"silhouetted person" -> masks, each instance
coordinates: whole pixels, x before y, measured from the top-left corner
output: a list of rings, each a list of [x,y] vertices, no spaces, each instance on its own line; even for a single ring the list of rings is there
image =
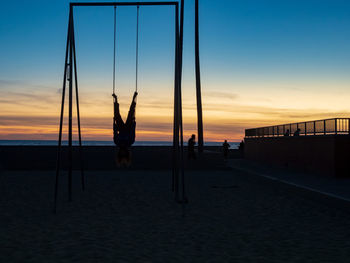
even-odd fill
[[[290,132],[288,128],[284,134],[284,136],[289,136],[290,134]]]
[[[244,148],[245,144],[243,140],[242,140],[239,145],[238,149],[241,153],[242,158],[244,155]]]
[[[227,159],[228,157],[229,150],[230,146],[228,142],[227,144],[227,140],[225,140],[222,146],[223,146],[223,149],[224,159]]]
[[[300,136],[301,129],[299,127],[294,133],[293,135],[296,136]]]
[[[125,124],[121,117],[119,108],[119,104],[117,100],[117,96],[114,94],[112,95],[114,99],[114,113],[113,124],[114,142],[119,149],[117,156],[117,166],[128,167],[131,165],[131,154],[129,148],[135,141],[135,135],[136,123],[135,114],[136,100],[138,93],[134,92],[133,98],[128,114]]]
[[[193,133],[191,137],[188,141],[188,159],[196,159],[195,148],[195,136]]]

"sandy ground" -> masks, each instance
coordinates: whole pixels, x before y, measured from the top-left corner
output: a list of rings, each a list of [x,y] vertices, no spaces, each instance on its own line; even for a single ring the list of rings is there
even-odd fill
[[[320,198],[311,198],[307,195],[300,194],[296,189],[252,175],[234,171],[188,172],[188,194],[190,202],[186,207],[184,217],[181,205],[175,203],[170,189],[171,173],[166,171],[146,172],[135,171],[111,172],[87,172],[87,192],[81,193],[78,183],[80,175],[76,174],[73,200],[70,204],[67,200],[65,176],[61,177],[60,191],[57,216],[52,213],[53,204],[54,172],[2,172],[0,178],[0,262],[350,262],[350,214],[348,209],[334,208]]]

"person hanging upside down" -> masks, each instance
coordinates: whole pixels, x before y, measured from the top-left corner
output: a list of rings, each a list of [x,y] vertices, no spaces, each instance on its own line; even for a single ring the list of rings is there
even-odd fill
[[[119,105],[116,94],[112,94],[114,101],[114,111],[113,126],[114,142],[119,149],[116,160],[119,167],[129,167],[131,164],[131,153],[129,148],[135,141],[135,137],[136,121],[135,116],[136,100],[138,93],[134,92],[133,98],[128,114],[125,124],[120,114]]]

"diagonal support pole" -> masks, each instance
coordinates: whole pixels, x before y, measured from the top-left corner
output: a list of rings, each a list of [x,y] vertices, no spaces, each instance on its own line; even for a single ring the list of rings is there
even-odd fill
[[[74,24],[73,15],[72,17],[72,42],[73,50],[74,70],[75,87],[76,97],[77,117],[78,130],[79,146],[80,167],[81,171],[81,179],[82,191],[85,191],[85,178],[83,162],[82,142],[81,135],[81,129],[80,116],[78,88],[77,71],[76,55],[75,42],[74,28]]]
[[[63,79],[62,98],[61,104],[60,121],[59,129],[58,148],[57,152],[56,169],[55,187],[54,200],[54,213],[56,213],[57,209],[58,184],[59,183],[58,181],[60,172],[62,143],[62,132],[64,113],[65,96],[67,77],[68,60],[69,48],[71,42],[70,39],[70,30],[71,16],[69,16],[68,28],[67,39],[66,47],[65,62]]]
[[[183,204],[188,201],[185,192],[184,160],[183,130],[182,109],[181,83],[182,75],[182,70],[183,28],[183,20],[184,4],[184,0],[182,0],[181,3],[180,18],[179,22],[179,11],[178,6],[176,6],[175,21],[175,28],[176,34],[175,38],[176,42],[175,53],[175,78],[174,101],[174,123],[173,146],[173,190],[175,197],[175,201]]]

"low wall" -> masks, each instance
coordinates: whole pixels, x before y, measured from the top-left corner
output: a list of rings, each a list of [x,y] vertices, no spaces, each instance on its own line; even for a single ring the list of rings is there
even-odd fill
[[[57,150],[57,146],[0,146],[0,169],[9,170],[51,170],[56,168]],[[172,165],[172,146],[136,146],[132,148],[132,165],[130,169],[156,170],[163,169],[171,169]],[[115,159],[117,151],[116,147],[110,146],[84,146],[82,150],[83,154],[83,165],[86,170],[105,170],[118,169],[116,165]],[[218,169],[225,168],[223,157],[220,147],[205,147],[205,152],[197,161],[187,161],[187,151],[185,147],[185,164],[187,169]],[[79,154],[78,147],[73,147],[73,169],[80,169]],[[68,147],[62,147],[62,159],[61,164],[63,169],[67,169],[68,159]],[[239,157],[239,153],[236,149],[230,152],[232,156]]]
[[[245,138],[245,158],[256,161],[287,167],[294,170],[298,170],[304,172],[308,172],[339,177],[350,177],[350,137],[347,135],[331,135],[327,136],[316,136],[282,137],[260,138]]]

